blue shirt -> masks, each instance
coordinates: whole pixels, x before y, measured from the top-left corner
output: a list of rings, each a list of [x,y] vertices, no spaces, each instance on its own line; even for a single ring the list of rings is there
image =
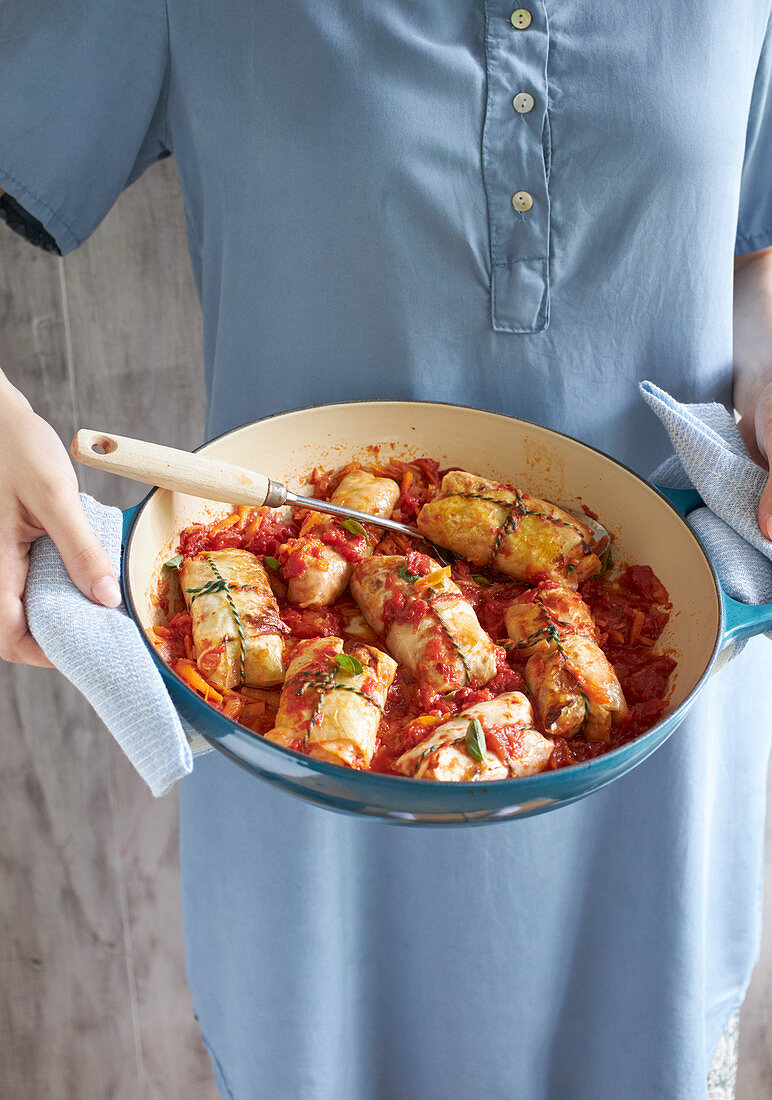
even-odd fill
[[[177,158],[185,200],[191,254],[204,314],[209,435],[275,410],[314,402],[383,397],[445,400],[512,413],[573,434],[646,473],[665,455],[667,439],[637,398],[636,381],[647,376],[685,401],[730,400],[732,255],[772,245],[772,124],[769,2],[640,4],[531,0],[513,16],[514,4],[441,0],[264,0],[167,0],[5,0],[0,9],[0,183],[68,252],[90,235],[128,182],[169,151]],[[633,773],[582,802],[536,818],[474,829],[419,830],[333,815],[257,782],[214,753],[182,785],[183,902],[191,989],[223,1096],[368,1100],[698,1098],[720,1033],[742,998],[758,946],[765,782],[772,696],[761,642],[714,678],[680,731]]]

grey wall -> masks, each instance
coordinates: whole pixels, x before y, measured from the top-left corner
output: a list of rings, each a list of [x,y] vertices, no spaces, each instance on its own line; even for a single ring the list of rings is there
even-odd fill
[[[22,1100],[211,1100],[217,1096],[185,984],[178,893],[176,797],[154,800],[82,698],[55,672],[0,665],[0,1037],[0,1096]],[[153,168],[125,194],[91,241],[65,260],[38,253],[0,225],[0,364],[67,443],[78,426],[103,429],[190,448],[202,441],[201,325],[185,245],[184,222],[174,166],[170,160]],[[771,933],[742,1016],[739,1100],[772,1096],[772,937]],[[105,502],[125,507],[144,495],[139,486],[80,468],[81,487]],[[768,890],[767,929],[772,928],[772,891]]]

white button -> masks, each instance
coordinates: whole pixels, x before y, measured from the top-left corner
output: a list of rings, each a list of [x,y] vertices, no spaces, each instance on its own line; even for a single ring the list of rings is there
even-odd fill
[[[527,191],[517,191],[512,197],[512,204],[515,210],[522,212],[530,210],[533,204],[533,198]]]
[[[510,17],[510,21],[515,29],[522,30],[526,29],[531,24],[532,18],[531,12],[523,8],[514,10]]]
[[[533,96],[528,93],[518,93],[514,98],[512,102],[514,108],[517,112],[522,114],[530,112],[533,108],[535,104]]]

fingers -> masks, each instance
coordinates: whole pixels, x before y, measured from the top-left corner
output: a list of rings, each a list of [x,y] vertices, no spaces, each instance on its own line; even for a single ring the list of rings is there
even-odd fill
[[[28,631],[19,638],[10,640],[0,647],[0,660],[44,668],[53,668],[52,663],[48,660],[36,641]],[[18,601],[18,607],[23,615],[22,601]]]
[[[769,465],[772,454],[772,382],[761,393],[756,403],[754,419],[756,442],[765,465]],[[761,498],[758,517],[760,529],[767,539],[772,540],[772,476],[767,482]]]
[[[53,667],[31,635],[28,630],[22,600],[27,571],[27,555],[25,549],[17,546],[2,554],[3,570],[0,591],[0,659],[14,663],[21,663],[44,667]]]
[[[40,648],[38,644],[29,632],[16,644],[16,657],[10,659],[15,663],[20,663],[36,667],[47,668],[53,668],[55,667],[48,659]]]
[[[107,607],[118,607],[121,595],[108,557],[91,530],[79,499],[74,471],[60,440],[50,425],[35,414],[22,394],[11,385],[0,370],[0,658],[46,667],[49,663],[28,630],[22,600],[27,575],[30,543],[37,537],[47,532],[56,544],[68,573],[75,585],[88,598]]]
[[[0,621],[21,624],[4,636],[0,648],[0,659],[8,662],[25,664],[41,667],[54,667],[27,629],[22,602],[18,597],[13,601],[4,595],[0,600]]]
[[[121,595],[107,555],[92,533],[76,491],[68,486],[60,486],[41,495],[46,498],[40,511],[46,516],[46,528],[56,544],[69,575],[80,591],[91,599],[108,607],[116,607],[121,601]],[[7,531],[0,541],[0,659],[10,662],[27,664],[39,667],[53,667],[28,630],[22,599],[28,570],[29,554],[29,537],[15,537]],[[42,523],[35,534],[43,532]],[[19,523],[19,531],[25,526]]]
[[[738,421],[737,426],[746,447],[752,460],[762,467],[767,465],[765,457],[761,452],[757,443],[755,422],[753,417],[747,415]]]
[[[56,545],[69,576],[82,593],[95,602],[114,609],[121,603],[121,594],[108,556],[94,535],[87,521],[77,493],[72,490],[54,495],[46,510],[46,529]]]
[[[759,525],[764,536],[772,542],[772,476],[768,480],[762,495],[759,508]]]

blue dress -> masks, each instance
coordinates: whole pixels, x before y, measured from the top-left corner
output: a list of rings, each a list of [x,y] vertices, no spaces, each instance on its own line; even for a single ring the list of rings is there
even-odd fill
[[[573,434],[646,473],[666,455],[666,436],[638,400],[635,383],[647,376],[685,401],[730,400],[732,257],[772,244],[772,117],[769,0],[631,5],[620,0],[528,0],[523,3],[392,0],[167,0],[5,0],[0,7],[0,183],[67,253],[88,237],[128,182],[169,151],[176,156],[185,199],[191,255],[204,313],[209,435],[279,409],[318,402],[379,397],[441,400],[500,410]],[[765,778],[772,710],[768,649],[761,641],[711,680],[688,722],[638,770],[586,800],[536,818],[471,829],[426,830],[334,815],[259,783],[214,753],[182,784],[183,901],[190,985],[222,1094],[235,1100],[603,1100],[701,1097],[717,1039],[743,997],[759,942]]]

